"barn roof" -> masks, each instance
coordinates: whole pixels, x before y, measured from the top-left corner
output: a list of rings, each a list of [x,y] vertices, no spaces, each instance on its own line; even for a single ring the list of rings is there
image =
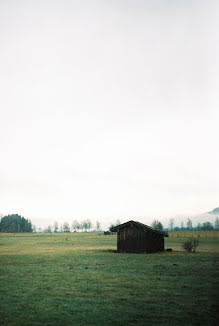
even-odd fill
[[[116,232],[121,228],[131,225],[135,225],[139,227],[144,231],[146,232],[147,231],[152,231],[165,237],[168,237],[168,233],[167,232],[159,231],[153,228],[142,223],[135,221],[131,220],[127,222],[113,227],[110,229],[112,232]]]

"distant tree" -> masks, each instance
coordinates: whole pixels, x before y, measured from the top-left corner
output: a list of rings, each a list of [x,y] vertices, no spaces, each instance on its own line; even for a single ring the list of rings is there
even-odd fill
[[[216,217],[215,222],[215,230],[219,230],[219,217]]]
[[[115,227],[115,226],[112,222],[109,227],[109,231],[111,232],[113,232],[110,230],[113,230],[111,229]]]
[[[111,231],[112,228],[116,226],[121,224],[120,220],[118,218],[115,223],[111,223],[109,227],[109,231]]]
[[[86,220],[84,220],[81,222],[81,227],[83,233],[83,231],[87,232],[87,224]]]
[[[66,221],[63,225],[63,232],[70,232],[70,228],[68,223]]]
[[[191,219],[188,218],[186,225],[187,225],[187,230],[192,230],[192,223]]]
[[[159,231],[162,231],[163,230],[163,226],[162,223],[157,220],[154,220],[151,225],[153,228]]]
[[[58,223],[59,222],[55,221],[53,227],[54,232],[57,233],[58,231]]]
[[[87,220],[82,221],[83,228],[85,231],[85,232],[89,231],[92,227],[92,224],[90,220],[89,219],[85,219]]]
[[[201,223],[198,223],[196,228],[198,232],[199,231],[202,230],[202,226]]]
[[[181,227],[180,227],[183,232],[184,228],[184,222],[182,220],[181,225]]]
[[[88,219],[87,222],[87,228],[89,232],[91,230],[93,225],[92,224],[91,220]]]
[[[81,221],[79,224],[80,228],[79,226],[79,231],[80,229],[82,233],[84,230],[84,221]]]
[[[203,222],[201,229],[204,231],[210,230],[209,231],[214,229],[213,225],[209,222],[205,222],[204,224]]]
[[[34,224],[32,227],[34,233],[38,232],[36,230],[36,226]]]
[[[96,221],[96,230],[99,231],[100,231],[101,227],[101,225],[99,221]]]
[[[81,227],[81,223],[78,222],[77,226],[77,230],[80,231]]]
[[[46,229],[43,231],[46,233],[51,233],[52,231],[52,226],[50,225],[48,225]]]
[[[0,232],[6,232],[10,233],[19,232],[33,232],[32,224],[30,220],[20,216],[21,215],[15,214],[11,214],[13,215],[9,215],[2,217],[0,224]]]
[[[72,223],[72,227],[71,227],[73,232],[76,232],[80,230],[80,223],[76,220],[75,219]]]
[[[174,219],[172,218],[170,218],[169,223],[169,230],[172,231],[174,230]]]

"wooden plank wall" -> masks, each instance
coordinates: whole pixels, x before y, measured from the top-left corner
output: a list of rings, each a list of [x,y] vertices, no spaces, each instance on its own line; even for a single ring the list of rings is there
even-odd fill
[[[130,225],[120,229],[117,234],[117,247],[118,251],[123,252],[152,252],[163,251],[164,249],[164,240],[163,236],[149,230],[146,232],[139,228],[134,225],[131,227]]]

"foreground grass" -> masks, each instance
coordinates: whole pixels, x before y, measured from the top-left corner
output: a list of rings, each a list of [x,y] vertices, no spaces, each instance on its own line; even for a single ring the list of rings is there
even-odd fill
[[[174,249],[173,253],[146,254],[119,254],[112,251],[116,249],[116,236],[106,236],[89,233],[77,234],[1,234],[0,238],[1,244],[1,282],[0,321],[1,325],[184,325],[216,325],[218,294],[219,269],[217,248],[219,244],[219,238],[207,238],[200,240],[199,252],[195,254],[190,254],[180,251],[183,238],[173,237],[165,239],[166,246]]]

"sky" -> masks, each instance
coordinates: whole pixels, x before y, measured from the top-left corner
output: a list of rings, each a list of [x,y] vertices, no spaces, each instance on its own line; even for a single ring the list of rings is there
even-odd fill
[[[219,205],[219,80],[219,5],[217,1],[187,0],[95,0],[26,1],[0,0],[0,214],[17,213],[29,219],[36,225],[45,226],[56,221],[60,223],[86,219],[99,220],[104,228],[117,219],[124,222],[130,219],[138,220],[149,225],[155,217],[165,224],[171,216],[177,220],[209,211]]]

